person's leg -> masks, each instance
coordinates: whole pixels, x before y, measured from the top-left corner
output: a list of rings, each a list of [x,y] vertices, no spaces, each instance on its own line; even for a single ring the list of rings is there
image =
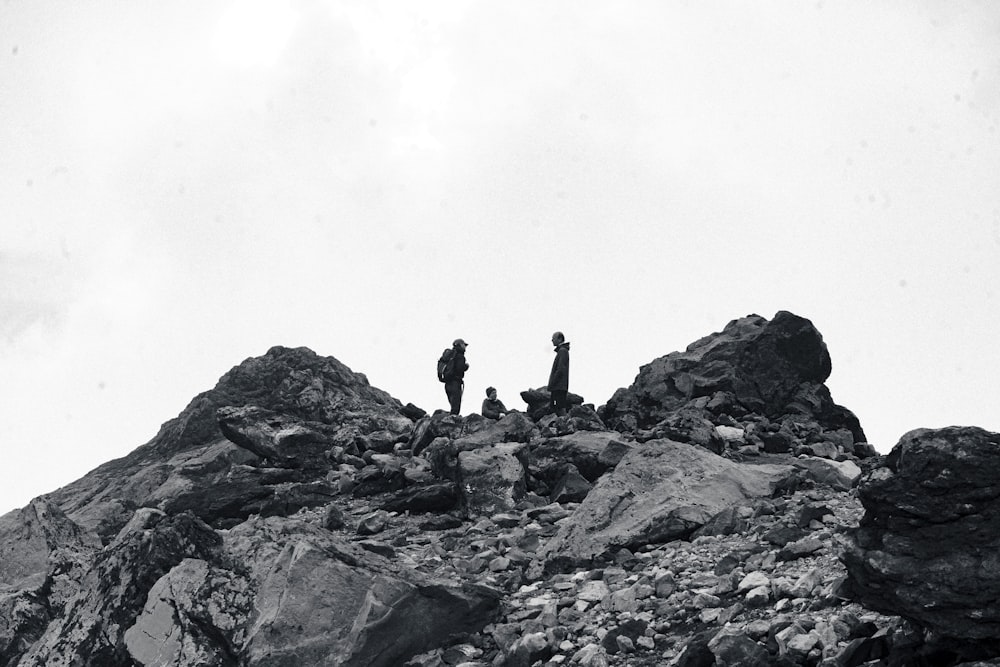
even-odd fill
[[[462,387],[463,383],[460,381],[449,381],[444,384],[450,407],[450,413],[456,415],[460,414],[460,410],[462,395]]]
[[[552,404],[552,408],[557,416],[564,416],[567,412],[567,391],[563,390],[551,390]]]

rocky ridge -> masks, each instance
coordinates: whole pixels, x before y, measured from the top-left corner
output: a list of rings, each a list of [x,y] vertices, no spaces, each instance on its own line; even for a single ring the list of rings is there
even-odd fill
[[[931,527],[896,537],[914,523],[891,518],[927,516],[931,525],[940,508],[958,508],[953,531],[986,526],[973,518],[991,509],[994,484],[988,473],[964,485],[949,482],[968,451],[983,471],[1000,435],[966,432],[915,432],[885,460],[873,456],[856,417],[834,402],[822,383],[831,371],[823,339],[806,319],[780,312],[770,322],[756,315],[733,321],[722,331],[643,368],[631,387],[619,390],[601,409],[577,400],[567,417],[546,414],[544,390],[527,390],[529,413],[513,413],[501,420],[433,414],[404,405],[331,358],[304,349],[275,348],[230,372],[131,455],[0,518],[0,665],[952,665],[997,657],[992,624],[998,621],[990,606],[961,609],[964,583],[938,598],[941,584],[911,576],[929,547],[920,547],[924,531],[940,544],[944,534]],[[929,479],[902,464],[932,450],[938,462]],[[964,576],[974,577],[990,562],[988,539]],[[934,552],[936,571],[956,572],[945,550]],[[934,600],[947,601],[954,621],[934,611]],[[957,631],[963,619],[977,619],[978,632]],[[884,566],[899,552],[899,574]],[[906,498],[903,509],[889,505],[890,495]],[[911,586],[886,597],[886,586]]]

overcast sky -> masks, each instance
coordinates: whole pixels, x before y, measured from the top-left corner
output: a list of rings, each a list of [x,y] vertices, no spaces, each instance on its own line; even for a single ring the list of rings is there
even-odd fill
[[[349,2],[258,0],[143,2],[2,0],[0,10],[0,512],[22,505],[139,446],[233,366],[276,345],[303,346],[338,359],[399,399],[432,410],[447,404],[433,370],[438,354],[460,335],[470,343],[465,412],[476,411],[490,383],[509,407],[523,407],[518,392],[545,384],[552,357],[550,334],[560,328],[572,343],[571,389],[599,406],[649,362],[745,316],[789,310],[814,322],[831,350],[833,399],[856,413],[875,447],[885,453],[908,429],[963,424],[999,431],[1000,317],[1000,4],[989,2]]]

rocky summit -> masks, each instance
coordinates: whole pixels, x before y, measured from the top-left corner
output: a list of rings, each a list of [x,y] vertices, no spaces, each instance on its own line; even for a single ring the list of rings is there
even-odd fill
[[[853,413],[835,403],[824,383],[833,365],[822,337],[809,320],[782,311],[769,320],[753,314],[641,368],[634,382],[597,407],[575,394],[565,417],[550,414],[545,389],[524,390],[525,409],[498,420],[425,411],[390,396],[335,359],[279,346],[230,370],[145,445],[0,519],[0,665],[201,666],[645,666],[716,667],[749,665],[798,667],[1000,665],[997,555],[1000,435],[969,427],[910,431],[887,457],[878,457]]]

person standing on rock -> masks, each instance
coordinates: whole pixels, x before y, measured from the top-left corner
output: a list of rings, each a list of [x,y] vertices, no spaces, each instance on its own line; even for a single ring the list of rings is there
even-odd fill
[[[567,413],[568,405],[569,353],[570,344],[566,341],[563,333],[558,331],[551,336],[552,343],[555,347],[555,356],[547,387],[551,397],[551,406],[557,416],[563,416]]]
[[[497,390],[491,386],[486,389],[487,398],[483,402],[481,410],[482,416],[491,419],[501,419],[509,412],[502,402],[497,397]]]
[[[450,412],[454,415],[460,414],[462,397],[464,390],[464,373],[470,368],[465,358],[465,351],[468,344],[460,338],[454,341],[444,371],[445,390],[450,406]]]

